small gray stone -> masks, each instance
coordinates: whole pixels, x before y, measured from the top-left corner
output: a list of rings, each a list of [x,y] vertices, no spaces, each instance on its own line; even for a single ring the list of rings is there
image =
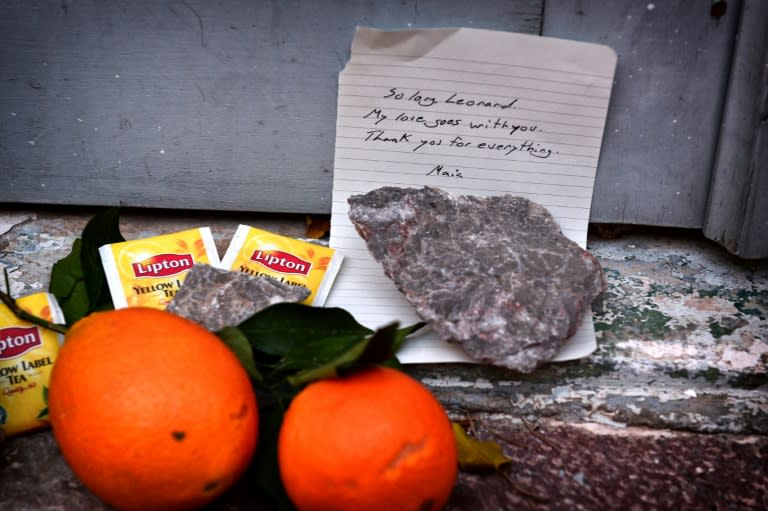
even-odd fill
[[[227,326],[235,326],[259,311],[272,304],[284,302],[301,302],[309,296],[310,290],[304,287],[287,285],[267,277],[256,277],[240,272],[218,269],[206,264],[196,264],[188,273],[181,287],[174,296],[166,310],[199,323],[212,331],[217,331]]]
[[[382,264],[386,274],[415,308],[420,317],[429,323],[442,339],[458,343],[476,360],[528,372],[544,361],[550,360],[569,337],[575,333],[591,303],[607,286],[597,259],[564,236],[550,213],[543,207],[524,198],[509,195],[488,197],[454,196],[435,188],[410,189],[385,187],[349,198],[349,216],[374,258]]]

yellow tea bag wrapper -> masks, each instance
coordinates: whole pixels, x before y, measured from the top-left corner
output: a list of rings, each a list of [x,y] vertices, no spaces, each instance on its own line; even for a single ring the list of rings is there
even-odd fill
[[[0,303],[0,424],[8,436],[46,426],[45,418],[47,414],[46,394],[51,370],[56,359],[63,336],[55,332],[17,318],[6,305]],[[27,312],[52,323],[64,324],[64,316],[55,298],[47,293],[38,293],[15,300],[17,304]]]
[[[334,249],[320,245],[276,234],[245,225],[240,224],[221,262],[221,268],[236,271],[240,271],[254,276],[269,277],[285,284],[307,287],[310,291],[310,296],[302,303],[317,306],[323,305],[344,257]]]
[[[218,254],[209,227],[202,227],[174,233],[147,238],[104,245],[99,250],[114,306],[117,309],[132,306],[143,306],[164,309],[181,286],[189,270],[197,263],[204,263],[214,266],[219,264]]]

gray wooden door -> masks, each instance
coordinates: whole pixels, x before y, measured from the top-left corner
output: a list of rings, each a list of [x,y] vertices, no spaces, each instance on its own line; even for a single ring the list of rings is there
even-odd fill
[[[714,1],[606,2],[595,0],[559,0],[546,2],[543,35],[605,43],[619,53],[616,76],[595,187],[590,221],[665,226],[703,229],[706,235],[724,245],[728,250],[745,258],[768,257],[768,155],[765,132],[768,50],[768,3],[761,1]]]
[[[307,213],[326,213],[330,211],[338,72],[346,62],[356,25],[388,29],[461,26],[533,33],[607,44],[620,54],[592,205],[591,222],[671,226],[699,229],[741,257],[768,257],[768,170],[765,129],[767,3],[756,0],[713,1],[479,0],[470,4],[457,0],[344,0],[198,1],[0,0],[0,203],[120,205],[159,208]]]
[[[338,73],[345,66],[356,25],[392,28],[473,25],[502,30],[538,33],[541,25],[542,0],[505,2],[480,0],[471,4],[458,0],[413,0],[372,2],[364,0],[226,0],[215,2],[196,0],[102,0],[42,0],[36,1],[0,0],[0,201],[45,204],[118,204],[143,207],[325,213],[330,212]]]

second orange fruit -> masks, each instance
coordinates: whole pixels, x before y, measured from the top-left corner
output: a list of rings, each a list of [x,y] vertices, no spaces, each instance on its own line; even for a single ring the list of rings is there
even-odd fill
[[[256,446],[258,429],[257,404],[249,377],[229,348],[216,336],[197,324],[165,311],[137,307],[92,314],[78,322],[69,330],[51,375],[48,404],[54,434],[65,459],[79,479],[95,494],[118,509],[147,511],[195,509],[214,499],[234,483],[247,467]]]
[[[344,377],[321,380],[308,385],[292,402],[285,415],[278,442],[278,455],[281,475],[287,494],[300,511],[364,510],[433,511],[443,508],[450,496],[457,474],[457,452],[450,422],[440,404],[422,384],[403,373],[394,369],[378,367],[359,371]]]

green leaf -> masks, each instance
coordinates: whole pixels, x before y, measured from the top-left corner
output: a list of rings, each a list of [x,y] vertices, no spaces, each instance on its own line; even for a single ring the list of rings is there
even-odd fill
[[[325,363],[299,371],[293,375],[285,379],[292,385],[297,386],[314,381],[319,379],[335,377],[341,368],[346,367],[355,362],[363,355],[366,349],[370,344],[370,340],[362,340],[352,345],[337,357]]]
[[[285,358],[278,367],[304,368],[285,378],[291,385],[298,386],[318,379],[334,377],[345,371],[372,365],[398,365],[395,355],[396,347],[399,341],[416,328],[416,325],[400,330],[396,322],[376,330],[371,337],[355,340],[351,337],[347,338],[326,339],[322,343],[314,343],[302,346],[300,350],[294,350],[287,354]]]
[[[291,303],[279,303],[261,310],[238,326],[249,341],[254,350],[270,355],[285,356],[295,347],[330,339],[359,339],[371,333],[371,330],[359,324],[349,312],[339,308],[323,308]]]
[[[393,347],[393,351],[396,352],[400,349],[407,339],[407,336],[417,331],[426,326],[426,322],[421,322],[405,327],[401,328],[396,332]]]
[[[74,241],[70,254],[58,261],[53,265],[49,290],[57,299],[64,313],[67,324],[71,325],[81,318],[94,311],[113,308],[98,250],[101,245],[125,241],[119,231],[119,208],[109,208],[93,217],[85,226],[81,237]]]
[[[38,420],[44,420],[48,419],[48,386],[43,386],[42,390],[42,394],[43,402],[45,406],[39,413],[36,418]]]
[[[393,366],[397,367],[399,364],[396,358],[396,353],[404,343],[408,335],[423,327],[426,323],[419,323],[406,327],[398,329],[398,323],[396,322],[380,328],[373,334],[365,351],[356,362],[360,365],[368,364],[371,365],[380,364]]]
[[[260,495],[266,498],[269,502],[268,508],[277,511],[291,511],[295,509],[286,493],[280,477],[278,461],[278,437],[283,418],[284,410],[281,406],[262,406],[260,402],[259,417],[259,441],[257,450],[246,477],[250,480],[257,489]]]
[[[409,326],[398,329],[395,333],[395,337],[393,340],[392,350],[393,354],[390,358],[384,361],[380,362],[381,365],[400,370],[404,370],[403,366],[395,355],[406,341],[408,335],[426,326],[426,323],[421,322]]]
[[[248,373],[251,378],[259,382],[263,382],[263,377],[257,369],[254,362],[253,352],[248,340],[242,332],[237,327],[226,327],[215,334],[232,350]]]
[[[86,225],[83,231],[82,236],[81,264],[85,278],[85,283],[90,305],[90,311],[107,308],[113,308],[106,279],[99,253],[99,247],[108,244],[125,241],[119,230],[119,208],[113,207],[105,210],[94,216]]]
[[[453,432],[457,444],[459,463],[461,469],[465,471],[472,472],[494,470],[498,471],[504,465],[512,462],[512,459],[506,456],[499,445],[492,441],[481,441],[469,436],[461,425],[456,423],[452,423]]]
[[[356,335],[351,335],[332,337],[327,337],[303,344],[297,344],[284,356],[276,366],[276,370],[284,372],[292,370],[302,370],[317,367],[325,364],[341,356],[360,342],[366,340],[366,334],[360,334]]]
[[[56,298],[64,314],[67,324],[72,324],[78,319],[86,315],[90,309],[90,304],[85,285],[85,278],[80,261],[82,245],[82,240],[78,237],[73,244],[70,254],[56,262],[52,268],[49,290]]]
[[[286,382],[293,386],[298,386],[318,379],[336,376],[341,371],[358,367],[379,364],[397,367],[398,362],[394,354],[410,333],[422,327],[422,323],[399,329],[395,323],[373,331],[359,324],[349,312],[338,308],[319,308],[291,303],[280,303],[264,309],[237,326],[252,347],[256,365],[264,363],[266,357],[280,357],[278,362],[272,365],[268,378],[274,383]]]
[[[389,325],[377,329],[367,342],[364,350],[355,361],[361,365],[371,365],[385,363],[395,356],[395,347],[399,323],[396,322]]]
[[[70,253],[65,257],[53,264],[52,271],[51,280],[49,288],[50,292],[55,295],[58,299],[63,300],[69,297],[72,293],[76,285],[84,279],[84,275],[80,263],[80,257],[82,245],[82,240],[78,238],[74,240]]]

